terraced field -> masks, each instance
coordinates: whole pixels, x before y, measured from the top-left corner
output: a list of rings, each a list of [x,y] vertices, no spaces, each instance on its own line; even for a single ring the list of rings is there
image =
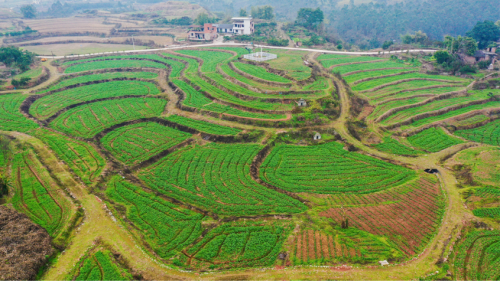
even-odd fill
[[[190,134],[151,122],[146,122],[125,126],[117,129],[107,134],[101,141],[104,147],[114,155],[118,159],[128,165],[133,165],[148,159],[153,156],[176,145],[189,138]]]
[[[282,189],[294,192],[330,193],[358,193],[362,194],[374,192],[400,185],[416,177],[414,172],[361,154],[344,151],[342,144],[331,142],[323,145],[308,147],[301,147],[285,145],[275,147],[260,167],[262,179],[267,182]]]
[[[105,129],[121,123],[138,119],[157,116],[161,115],[167,102],[166,100],[154,98],[129,98],[127,99],[113,100],[97,102],[86,105],[79,106],[66,111],[60,115],[50,123],[50,127],[65,133],[80,137],[90,138]]]
[[[469,78],[425,73],[433,59],[420,53],[372,56],[321,54],[301,50],[265,49],[279,58],[255,64],[242,58],[249,50],[238,47],[200,47],[195,46],[148,54],[112,55],[56,61],[57,77],[34,89],[0,95],[0,172],[9,178],[9,195],[0,198],[46,229],[64,251],[39,273],[42,280],[82,280],[189,279],[278,279],[286,269],[297,279],[364,279],[385,278],[416,279],[436,270],[451,271],[463,279],[498,278],[496,243],[485,229],[498,227],[499,211],[499,95],[498,89],[471,90],[478,88]],[[438,175],[424,173],[426,168],[437,168]],[[391,267],[380,267],[381,260],[387,260]],[[449,247],[458,239],[455,249]],[[456,235],[465,230],[470,234]]]

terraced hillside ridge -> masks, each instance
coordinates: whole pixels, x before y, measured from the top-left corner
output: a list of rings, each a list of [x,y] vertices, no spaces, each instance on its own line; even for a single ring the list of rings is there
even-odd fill
[[[242,131],[240,129],[223,126],[217,124],[211,123],[204,121],[187,118],[179,115],[173,115],[166,118],[169,121],[192,128],[199,131],[210,134],[217,135],[236,135]]]
[[[361,154],[345,151],[340,143],[333,142],[322,145],[307,147],[288,145],[282,145],[276,146],[262,164],[260,168],[260,175],[263,180],[282,189],[294,192],[331,193],[371,193],[400,185],[416,177],[414,171],[407,169],[370,157]]]
[[[58,185],[43,166],[35,153],[32,149],[27,149],[15,153],[12,162],[12,171],[11,178],[13,189],[13,193],[12,204],[17,210],[26,214],[37,224],[41,226],[54,238],[61,234],[67,227],[69,221],[75,212],[75,209],[71,202],[62,191],[62,187]]]
[[[84,105],[73,108],[65,112],[60,115],[50,123],[50,127],[65,133],[80,137],[90,138],[105,129],[124,122],[150,117],[158,116],[162,113],[167,102],[166,100],[154,98],[130,98],[126,99],[121,99],[97,102]]]
[[[155,155],[176,145],[189,138],[191,134],[187,133],[168,127],[159,124],[154,122],[145,122],[121,127],[109,133],[101,139],[102,145],[118,159],[128,165],[132,165],[146,160]]]
[[[495,280],[500,278],[500,266],[498,258],[498,253],[500,245],[500,232],[496,230],[491,231],[477,230],[468,233],[459,245],[454,262],[456,275],[461,279],[468,280],[473,280],[477,279],[482,280]]]
[[[98,178],[102,173],[106,165],[105,159],[97,151],[95,147],[85,142],[69,138],[69,137],[45,129],[41,129],[36,132],[36,137],[43,141],[46,144],[56,153],[59,158],[63,160],[84,183],[91,185],[96,182]]]
[[[464,130],[459,130],[455,132],[456,135],[467,139],[472,141],[489,144],[491,145],[500,146],[500,120],[496,120],[483,126],[477,128]]]
[[[431,152],[437,152],[447,148],[464,142],[449,135],[444,132],[442,128],[430,128],[410,137],[408,137],[408,141],[415,147]]]
[[[146,185],[156,191],[170,196],[179,200],[184,200],[188,199],[190,203],[217,214],[232,215],[248,215],[270,213],[295,213],[303,211],[306,207],[300,201],[256,183],[250,178],[250,166],[253,159],[262,147],[254,144],[221,144],[211,143],[204,146],[185,147],[167,156],[155,164],[140,172],[140,177]]]
[[[406,256],[413,256],[421,250],[432,237],[432,233],[437,230],[437,226],[444,213],[445,202],[437,179],[433,176],[420,175],[420,178],[411,181],[401,186],[385,191],[368,194],[353,194],[347,198],[341,195],[333,195],[328,199],[334,207],[322,212],[321,216],[333,218],[338,224],[347,218],[350,225],[375,235],[389,237]],[[348,200],[350,206],[343,209],[339,208]]]
[[[126,268],[115,259],[116,252],[114,253],[102,246],[95,246],[87,251],[83,257],[77,262],[71,273],[67,275],[67,280],[133,280],[135,279],[127,268]]]
[[[8,94],[4,95],[0,95],[0,105],[2,110],[0,110],[0,120],[3,122],[0,122],[0,129],[6,131],[11,131],[26,132],[39,127],[39,125],[33,121],[29,119],[22,114],[19,109],[27,96],[19,94]]]
[[[111,82],[108,82],[84,86],[62,91],[45,96],[35,101],[30,108],[30,113],[38,119],[46,119],[61,110],[72,105],[94,100],[97,99],[102,99],[127,96],[135,96],[156,95],[160,93],[160,90],[153,83],[141,81],[115,81]]]

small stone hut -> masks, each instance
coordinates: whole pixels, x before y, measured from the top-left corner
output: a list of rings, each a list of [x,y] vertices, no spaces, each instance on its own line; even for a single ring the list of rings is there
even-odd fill
[[[303,107],[307,106],[307,103],[306,102],[302,97],[297,103],[299,107]]]
[[[317,132],[314,136],[314,140],[321,140],[321,135],[318,133]]]

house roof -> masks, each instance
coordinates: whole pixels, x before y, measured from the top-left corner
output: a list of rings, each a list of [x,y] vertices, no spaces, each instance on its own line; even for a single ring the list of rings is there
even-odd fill
[[[218,28],[225,29],[232,29],[233,27],[233,25],[231,24],[220,24],[219,23]]]
[[[233,17],[232,20],[250,20],[253,18],[251,17]]]
[[[482,51],[476,51],[474,55],[474,57],[479,58],[484,58],[486,56],[484,52]]]

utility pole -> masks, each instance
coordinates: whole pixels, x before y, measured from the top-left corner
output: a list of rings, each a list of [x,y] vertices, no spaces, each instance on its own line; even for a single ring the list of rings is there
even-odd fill
[[[133,45],[134,51],[135,49],[135,43],[133,35],[132,36]]]

